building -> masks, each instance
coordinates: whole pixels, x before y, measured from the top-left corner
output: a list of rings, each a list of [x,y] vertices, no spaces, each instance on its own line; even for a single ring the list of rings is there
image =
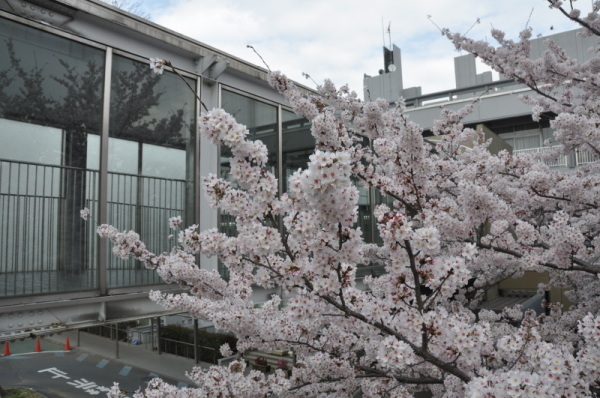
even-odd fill
[[[197,135],[197,124],[202,102],[209,108],[222,107],[248,127],[253,137],[263,140],[269,149],[270,169],[279,177],[281,193],[287,189],[288,176],[305,164],[315,145],[307,121],[294,114],[279,95],[268,86],[264,69],[97,0],[0,0],[0,341],[61,330],[169,315],[146,297],[149,289],[178,290],[162,283],[156,274],[131,260],[122,260],[111,254],[109,242],[96,238],[95,225],[105,223],[139,232],[150,250],[157,252],[170,250],[168,218],[181,215],[186,225],[199,224],[201,230],[216,227],[231,232],[234,220],[211,209],[201,195],[200,177],[210,173],[227,175],[228,154]],[[501,147],[536,151],[551,133],[547,124],[532,123],[528,108],[516,98],[527,89],[504,79],[494,82],[489,74],[477,75],[472,57],[457,57],[457,89],[422,95],[420,88],[403,89],[400,49],[385,50],[385,68],[379,76],[365,78],[369,98],[383,97],[394,102],[401,95],[406,98],[412,119],[427,128],[439,113],[438,106],[458,107],[489,89],[467,123],[484,126]],[[367,241],[376,240],[371,208],[376,193],[360,189],[359,222]],[[159,76],[149,71],[148,60],[151,56],[170,60],[184,78],[168,71]],[[571,31],[556,37],[567,40],[584,58],[585,52]],[[576,154],[565,159],[561,167],[572,167],[586,159]],[[216,259],[200,258],[202,268],[220,269]],[[265,301],[275,291],[257,290],[255,302]],[[89,207],[91,221],[85,224],[79,213],[82,208]],[[374,271],[363,267],[362,273]]]
[[[0,0],[0,341],[59,330],[161,316],[168,313],[146,298],[150,289],[173,290],[177,287],[164,285],[156,274],[131,260],[122,260],[112,254],[109,242],[97,239],[94,226],[104,223],[140,232],[149,249],[155,252],[170,250],[168,218],[181,215],[186,225],[199,224],[202,230],[220,225],[226,230],[231,220],[208,207],[200,191],[200,176],[227,172],[228,156],[196,134],[201,100],[209,109],[222,106],[250,128],[251,136],[263,139],[269,148],[272,169],[280,178],[283,190],[288,175],[302,165],[314,145],[306,122],[285,106],[283,98],[268,86],[264,69],[97,0]],[[150,72],[148,60],[151,56],[170,60],[179,70],[185,81],[170,71],[159,76]],[[202,268],[218,268],[217,260],[201,258]],[[80,208],[90,208],[90,223],[80,219]]]
[[[494,145],[498,145],[497,149],[508,148],[514,153],[525,152],[540,152],[544,150],[544,141],[552,138],[553,132],[547,119],[535,123],[531,117],[531,107],[520,100],[519,96],[526,94],[533,94],[529,88],[503,76],[494,81],[490,71],[477,74],[475,57],[470,54],[454,57],[455,73],[455,88],[435,93],[422,94],[421,87],[404,88],[402,81],[402,70],[400,49],[394,45],[392,50],[384,48],[384,68],[375,76],[364,75],[365,98],[383,98],[392,103],[401,97],[405,100],[411,120],[422,126],[426,131],[431,129],[434,120],[439,117],[439,109],[441,105],[449,109],[459,109],[477,98],[481,99],[473,112],[464,119],[465,126],[473,127],[480,126],[486,130],[489,135],[496,137]],[[578,29],[531,40],[531,59],[538,59],[546,49],[544,41],[548,39],[555,42],[565,50],[567,55],[582,63],[591,58],[587,49],[596,45],[593,37],[580,36]],[[592,154],[580,152],[565,157],[552,164],[551,167],[571,168],[592,161]]]

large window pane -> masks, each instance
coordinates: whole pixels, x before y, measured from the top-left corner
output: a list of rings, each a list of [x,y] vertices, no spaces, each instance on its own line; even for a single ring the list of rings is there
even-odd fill
[[[371,203],[371,198],[369,194],[369,189],[363,186],[361,182],[355,180],[355,184],[359,192],[358,211],[358,215],[357,226],[361,228],[365,242],[369,243],[373,243],[374,237],[373,224],[372,219],[373,209]]]
[[[168,225],[168,218],[181,215],[187,225],[194,222],[194,201],[193,192],[195,151],[195,97],[179,77],[171,73],[160,75],[152,74],[147,65],[116,55],[113,60],[111,95],[108,175],[108,211],[109,223],[121,229],[132,229],[139,232],[149,249],[156,252],[169,251],[174,243],[167,239],[172,232]],[[161,283],[155,272],[144,269],[141,263],[130,260],[124,260],[108,255],[108,287],[117,287]],[[195,85],[193,81],[189,81],[191,87]]]
[[[92,224],[86,224],[79,216],[80,209],[88,206],[96,217],[98,169],[98,151],[101,114],[104,53],[97,49],[7,20],[0,18],[0,153],[0,296],[12,296],[96,289],[95,237]]]
[[[266,145],[268,152],[268,161],[266,166],[276,177],[278,172],[278,119],[277,115],[278,111],[277,107],[241,94],[226,90],[221,90],[221,108],[235,117],[236,121],[246,126],[250,133],[248,139],[253,140],[260,140]],[[230,236],[235,236],[237,233],[235,221],[235,217],[225,212],[219,212],[219,230]],[[230,167],[230,160],[231,152],[229,148],[220,147],[220,172],[222,178],[229,179]],[[228,270],[219,262],[219,271],[223,277],[228,278]]]
[[[315,140],[310,131],[311,126],[308,120],[299,116],[288,110],[283,110],[282,115],[283,138],[282,142],[283,186],[284,191],[288,190],[290,176],[299,169],[305,169],[309,160],[309,156],[314,153],[315,144]],[[361,229],[366,242],[372,242],[373,228],[371,217],[372,213],[370,202],[369,190],[361,185],[358,181],[354,181],[359,191],[359,198],[358,209],[359,211],[357,224]]]
[[[221,100],[222,99],[221,107],[227,112],[234,116],[237,122],[246,126],[250,133],[248,139],[253,140],[260,140],[267,146],[268,154],[268,158],[267,169],[277,176],[278,128],[277,107],[237,93],[225,90],[222,90]],[[221,215],[220,230],[232,236],[236,234],[234,217],[223,213]],[[221,176],[228,179],[230,168],[229,159],[231,154],[229,148],[221,147]]]
[[[539,133],[534,135],[526,134],[530,132],[524,132],[524,134],[520,136],[514,136],[509,138],[505,138],[505,141],[515,150],[521,151],[523,150],[539,148],[541,139]]]
[[[305,169],[309,160],[309,156],[314,152],[315,145],[315,141],[310,131],[311,124],[308,120],[297,115],[290,111],[284,109],[282,112],[282,125],[283,129],[282,136],[282,147],[283,151],[282,155],[283,173],[283,189],[287,192],[289,185],[289,178],[293,173],[299,169]]]

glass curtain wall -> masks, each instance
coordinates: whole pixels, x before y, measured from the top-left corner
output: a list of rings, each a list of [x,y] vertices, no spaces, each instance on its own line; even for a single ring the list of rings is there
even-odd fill
[[[305,169],[309,160],[309,156],[314,152],[315,142],[310,130],[310,122],[306,119],[297,115],[283,108],[282,113],[282,157],[283,171],[282,175],[283,179],[283,189],[286,193],[289,188],[289,179],[293,173],[300,169]]]
[[[238,122],[244,124],[250,129],[250,139],[260,139],[266,144],[269,154],[268,168],[281,180],[281,188],[284,193],[289,189],[289,177],[299,169],[306,168],[309,157],[314,152],[315,142],[310,130],[311,126],[309,121],[278,105],[274,105],[243,94],[226,89],[221,89],[221,107],[226,111],[234,116]],[[359,212],[358,223],[367,242],[373,242],[373,227],[370,191],[357,183],[359,191]],[[225,213],[220,213],[220,230],[230,236],[234,236],[236,232],[235,225],[235,218]],[[228,148],[221,148],[220,169],[221,177],[228,178],[230,169],[229,162],[230,152]],[[280,111],[281,117],[281,127],[276,116]],[[226,270],[220,266],[221,273],[226,277]],[[278,166],[281,160],[281,173],[279,173]],[[279,149],[279,137],[281,137],[281,149]]]
[[[0,20],[0,297],[92,289],[96,286],[96,265],[94,249],[89,242],[94,230],[80,218],[80,208],[89,207],[94,215],[98,196],[98,139],[100,130],[104,69],[104,51],[4,19]]]
[[[248,138],[252,140],[260,140],[267,146],[268,154],[268,160],[267,167],[276,177],[278,174],[278,145],[279,141],[278,114],[278,107],[274,105],[240,93],[223,89],[221,91],[221,108],[235,117],[237,122],[245,125],[248,129],[250,133]],[[229,236],[235,236],[237,233],[235,221],[235,217],[225,212],[219,212],[219,230],[225,233]],[[230,160],[231,152],[229,148],[220,147],[220,174],[222,178],[229,179],[230,169]],[[228,273],[226,268],[219,262],[218,267],[219,271],[224,278],[228,278]]]
[[[278,165],[277,161],[278,145],[278,107],[251,97],[243,95],[239,93],[227,90],[221,90],[221,107],[227,112],[234,116],[237,122],[246,126],[250,133],[248,138],[252,140],[260,140],[267,146],[268,154],[268,160],[267,167],[276,177],[278,174]],[[235,236],[236,232],[235,225],[235,218],[229,214],[220,213],[220,230],[231,236]],[[230,149],[225,147],[221,147],[220,158],[220,173],[223,178],[228,178],[230,170],[229,159],[231,155]]]
[[[118,55],[113,58],[110,115],[108,178],[108,222],[120,229],[132,229],[138,232],[149,249],[154,252],[170,251],[175,242],[168,240],[173,231],[168,226],[168,217],[181,216],[186,226],[194,223],[193,203],[195,136],[195,96],[177,75],[167,72],[161,75],[150,73],[147,63],[138,62]],[[108,288],[160,283],[160,279],[154,271],[145,269],[141,263],[131,259],[125,260],[108,255]],[[190,86],[195,86],[195,82],[188,78]]]
[[[144,268],[139,262],[121,260],[109,253],[106,264],[98,264],[97,226],[99,202],[107,200],[108,222],[120,229],[138,231],[150,250],[157,252],[168,251],[175,244],[167,237],[174,232],[168,227],[168,218],[180,215],[186,225],[196,223],[194,210],[196,126],[195,96],[174,73],[152,74],[146,63],[117,54],[112,57],[109,120],[107,192],[99,192],[103,103],[106,53],[103,47],[76,39],[57,35],[0,17],[0,298],[18,296],[94,290],[100,289],[99,272],[106,270],[107,289],[161,283],[155,272]],[[89,223],[81,219],[80,210],[86,206],[91,211]],[[196,80],[189,78],[188,82],[195,88]]]
[[[284,193],[289,189],[289,179],[293,173],[300,169],[306,168],[309,157],[313,152],[316,144],[310,130],[311,126],[308,120],[293,113],[283,108],[282,113],[282,157],[283,171],[282,175]],[[372,232],[371,211],[369,190],[355,181],[355,183],[359,191],[358,216],[358,225],[361,229],[366,242],[372,242]]]

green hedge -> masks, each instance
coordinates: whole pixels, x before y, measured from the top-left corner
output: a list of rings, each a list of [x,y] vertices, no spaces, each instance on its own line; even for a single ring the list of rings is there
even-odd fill
[[[43,398],[43,396],[36,392],[25,388],[10,388],[5,391],[0,388],[0,397],[7,398]]]
[[[161,348],[166,352],[190,358],[194,358],[193,348],[188,344],[193,344],[194,340],[194,331],[192,329],[178,325],[161,326],[161,338],[178,341],[166,341],[161,344]],[[202,330],[198,331],[199,360],[205,362],[216,363],[217,360],[223,357],[219,352],[219,348],[224,344],[228,343],[232,350],[235,350],[237,340],[234,336],[225,334],[209,332]],[[216,351],[201,348],[206,347],[212,348]]]

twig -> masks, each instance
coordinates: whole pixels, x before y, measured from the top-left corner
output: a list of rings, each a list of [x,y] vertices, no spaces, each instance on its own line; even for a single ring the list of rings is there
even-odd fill
[[[427,15],[427,19],[441,32],[443,33],[443,29],[438,26],[433,20],[431,15]]]
[[[196,98],[200,103],[205,111],[208,112],[208,109],[196,92],[196,90],[192,88],[188,81],[185,78],[185,77],[180,74],[177,70],[171,63],[171,62],[167,60],[163,60],[163,64],[170,67],[174,73],[176,73],[187,86]]]
[[[480,18],[477,18],[476,20],[471,26],[464,34],[465,37],[468,33],[475,25],[480,23]]]
[[[525,29],[528,29],[528,26],[530,22],[534,9],[532,6],[532,9],[530,13],[526,24]]]
[[[247,48],[249,48],[253,50],[254,52],[261,60],[266,67],[269,72],[272,72],[269,66],[263,58],[252,45],[247,45]]]

